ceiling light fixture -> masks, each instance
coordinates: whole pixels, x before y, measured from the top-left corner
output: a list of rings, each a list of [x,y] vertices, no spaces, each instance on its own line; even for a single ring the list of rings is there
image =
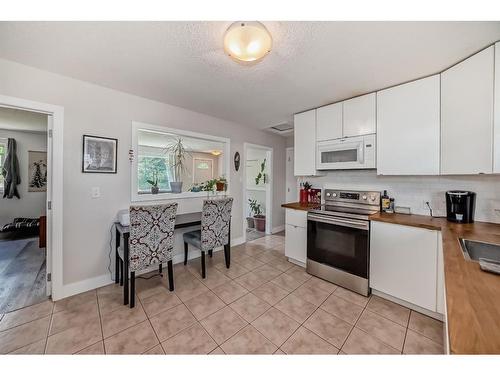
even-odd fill
[[[211,154],[215,156],[218,156],[222,154],[222,152],[218,150],[213,150],[215,151],[211,151]]]
[[[262,58],[271,51],[272,45],[272,38],[269,32],[263,24],[255,21],[251,22],[243,21],[234,22],[227,30],[224,36],[224,50],[229,56],[240,61],[249,62],[256,61]]]

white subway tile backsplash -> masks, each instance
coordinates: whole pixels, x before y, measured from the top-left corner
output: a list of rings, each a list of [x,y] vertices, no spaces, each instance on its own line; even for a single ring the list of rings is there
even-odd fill
[[[500,175],[454,176],[377,176],[376,171],[370,170],[358,171],[330,171],[325,176],[300,178],[300,181],[310,181],[314,187],[325,189],[330,188],[360,190],[373,190],[380,191],[387,190],[389,195],[395,198],[395,206],[405,206],[410,207],[412,213],[417,214],[430,215],[428,210],[424,205],[424,201],[429,201],[433,210],[433,214],[437,216],[444,216],[446,212],[444,195],[447,190],[469,190],[477,193],[475,217],[477,221],[484,221],[500,223]]]

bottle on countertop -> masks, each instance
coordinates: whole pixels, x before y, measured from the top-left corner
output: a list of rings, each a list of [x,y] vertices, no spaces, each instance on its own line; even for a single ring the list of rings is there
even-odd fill
[[[390,209],[390,199],[387,193],[387,190],[384,190],[384,192],[382,196],[381,197],[381,208],[383,212],[385,212]]]
[[[395,211],[395,200],[394,198],[390,198],[389,201],[390,201],[389,208],[384,212],[390,213],[394,213]]]

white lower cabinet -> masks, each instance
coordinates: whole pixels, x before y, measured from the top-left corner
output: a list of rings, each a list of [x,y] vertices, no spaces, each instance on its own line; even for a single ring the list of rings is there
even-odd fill
[[[306,261],[307,243],[307,212],[298,210],[288,209],[286,211],[285,240],[285,256],[290,259],[305,265]]]
[[[438,231],[381,222],[371,221],[370,246],[370,287],[386,294],[420,307],[434,312],[438,311],[437,302],[438,274],[437,270],[438,258]]]

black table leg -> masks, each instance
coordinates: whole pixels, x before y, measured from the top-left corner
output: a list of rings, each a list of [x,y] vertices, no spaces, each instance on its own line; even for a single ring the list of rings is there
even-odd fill
[[[120,245],[120,234],[118,230],[116,228],[115,233],[115,283],[119,283],[120,275],[119,276],[120,270],[119,257],[118,253],[118,249]]]
[[[213,250],[209,250],[208,253],[211,259],[213,256]]]
[[[124,261],[120,259],[119,261],[120,265],[120,286],[123,286],[124,284]]]
[[[168,274],[169,284],[169,289],[170,291],[174,291],[174,284],[173,269],[173,265],[172,260],[169,260],[167,263]]]
[[[159,266],[159,273],[162,274],[162,263],[160,263]]]
[[[184,260],[184,265],[188,264],[187,263],[188,257],[188,243],[184,242],[184,251],[185,255]]]
[[[228,244],[226,245],[224,245],[224,252],[225,258],[226,268],[230,268],[230,252],[231,244],[230,246],[231,238],[231,220],[229,223],[228,240]]]
[[[128,238],[129,240],[129,235],[128,233],[123,235],[124,239],[123,237],[124,257],[124,305],[127,305],[129,302],[129,243]]]
[[[135,272],[131,272],[130,279],[130,308],[134,308],[135,306]]]
[[[230,244],[226,244],[228,245],[224,245],[224,251],[226,267],[227,268],[229,269],[230,267]]]
[[[205,252],[203,251],[201,251],[201,260],[202,276],[203,280],[206,276],[206,272],[205,259]]]

